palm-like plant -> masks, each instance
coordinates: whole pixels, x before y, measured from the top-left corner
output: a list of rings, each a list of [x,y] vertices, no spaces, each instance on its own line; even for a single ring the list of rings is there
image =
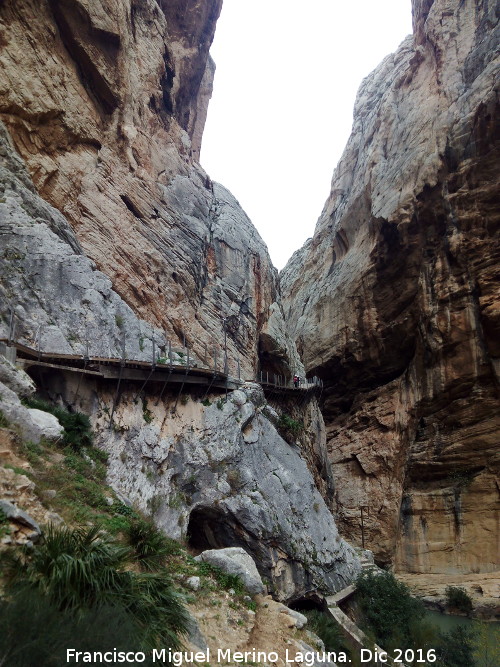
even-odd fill
[[[140,568],[145,571],[157,571],[164,567],[168,556],[175,554],[178,550],[178,546],[174,541],[163,535],[153,523],[140,519],[130,523],[124,532],[126,544],[130,547]]]
[[[99,527],[73,529],[65,527],[48,526],[43,543],[34,549],[23,548],[11,555],[7,553],[3,558],[3,562],[8,592],[13,595],[30,589],[45,597],[59,610],[77,616],[86,610],[112,606],[122,609],[141,630],[142,642],[146,647],[165,643],[173,648],[181,646],[180,635],[187,633],[188,615],[181,598],[174,590],[166,571],[151,573],[137,573],[128,569],[134,558],[130,548],[116,543],[100,533]]]

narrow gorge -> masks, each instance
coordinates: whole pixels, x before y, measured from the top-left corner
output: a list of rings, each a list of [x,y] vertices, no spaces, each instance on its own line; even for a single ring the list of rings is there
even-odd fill
[[[401,572],[435,575],[478,574],[499,571],[498,406],[499,309],[498,118],[498,9],[493,3],[415,2],[413,9],[414,33],[361,84],[356,102],[352,135],[333,177],[331,194],[319,219],[314,237],[291,258],[280,279],[288,322],[307,371],[321,376],[325,383],[322,408],[335,485],[333,504],[341,532],[360,543],[360,507],[365,506],[366,541],[380,562]]]
[[[315,605],[354,582],[370,549],[378,566],[391,570],[426,596],[443,597],[446,585],[464,585],[486,617],[499,616],[500,579],[499,386],[500,362],[500,219],[498,203],[499,125],[499,5],[491,0],[412,0],[413,33],[361,83],[354,108],[353,128],[314,233],[278,276],[263,240],[234,196],[200,166],[200,148],[215,69],[209,52],[223,0],[0,0],[0,352],[0,496],[45,525],[54,518],[53,508],[28,479],[33,460],[20,461],[20,442],[57,442],[62,433],[56,419],[26,403],[36,393],[52,405],[89,416],[96,448],[105,454],[109,505],[150,516],[162,533],[184,544],[191,554],[240,546],[253,557],[264,585],[277,603]],[[315,381],[295,388],[291,379],[297,374]]]

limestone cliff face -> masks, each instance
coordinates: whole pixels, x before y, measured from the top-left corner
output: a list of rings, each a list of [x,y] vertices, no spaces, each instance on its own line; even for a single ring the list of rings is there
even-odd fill
[[[292,601],[314,591],[326,594],[339,590],[351,583],[360,571],[359,560],[352,547],[340,537],[333,517],[316,486],[314,478],[298,447],[282,438],[273,423],[274,411],[266,402],[261,386],[248,382],[227,395],[207,394],[195,388],[179,397],[177,387],[169,387],[161,394],[157,391],[144,391],[137,395],[137,386],[125,383],[110,426],[110,416],[116,393],[116,385],[93,377],[81,381],[72,372],[51,370],[44,372],[41,384],[50,398],[90,415],[95,433],[95,443],[109,454],[107,480],[122,500],[152,517],[157,525],[171,537],[185,541],[193,551],[238,546],[252,555],[261,574],[268,582],[270,590],[278,599]],[[8,417],[16,416],[13,407]]]
[[[25,162],[39,194],[67,218],[83,251],[111,281],[113,289],[135,313],[159,329],[175,343],[184,342],[199,356],[216,347],[220,360],[224,317],[226,321],[230,371],[234,373],[238,357],[244,373],[250,377],[258,364],[259,350],[266,354],[264,363],[270,371],[288,371],[291,342],[283,339],[283,318],[269,328],[268,318],[276,319],[277,277],[264,244],[234,198],[213,183],[197,163],[214,68],[208,54],[222,0],[155,1],[151,0],[42,0],[8,0],[0,4],[0,120],[4,122],[16,149]]]
[[[364,523],[366,543],[382,562],[392,562],[401,570],[420,572],[490,571],[498,567],[498,433],[499,423],[498,368],[500,353],[498,170],[498,59],[495,50],[499,40],[498,13],[493,3],[475,1],[413,0],[414,33],[361,84],[356,101],[352,134],[332,180],[332,189],[312,239],[292,257],[281,277],[287,317],[307,369],[325,379],[324,408],[328,446],[336,484],[335,498],[342,532],[360,543],[360,505],[370,507]]]

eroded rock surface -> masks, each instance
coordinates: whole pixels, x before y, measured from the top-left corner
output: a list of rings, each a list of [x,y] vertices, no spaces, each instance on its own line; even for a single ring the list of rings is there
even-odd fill
[[[341,533],[361,543],[360,507],[366,506],[364,521],[366,543],[379,560],[413,572],[483,572],[498,569],[498,458],[499,406],[497,369],[500,355],[498,168],[498,13],[493,3],[413,0],[414,37],[409,37],[361,84],[355,105],[353,131],[332,181],[332,189],[312,239],[292,257],[281,277],[288,320],[307,370],[325,379],[323,411],[327,428],[327,441],[335,479],[335,499]]]
[[[241,547],[254,558],[260,573],[269,582],[280,600],[296,599],[314,587],[326,592],[339,590],[352,581],[361,567],[352,549],[339,536],[333,519],[314,483],[314,479],[297,449],[285,442],[263,413],[265,399],[259,385],[248,384],[230,394],[227,400],[215,397],[209,406],[199,399],[177,404],[177,411],[172,414],[170,400],[164,398],[158,405],[149,400],[145,406],[124,394],[115,414],[113,430],[109,428],[109,410],[103,409],[113,397],[99,391],[100,409],[96,423],[101,444],[109,453],[109,481],[113,487],[155,518],[156,523],[170,535],[178,538],[185,537],[194,549],[202,550],[227,547]]]
[[[176,346],[185,342],[200,360],[216,350],[221,361],[225,328],[230,370],[235,375],[238,359],[244,376],[251,380],[262,350],[265,366],[269,371],[291,374],[297,363],[286,356],[295,353],[293,343],[287,339],[280,309],[272,305],[278,300],[277,279],[265,246],[235,199],[227,191],[213,183],[197,162],[214,69],[208,54],[222,0],[196,0],[168,2],[151,0],[102,0],[98,2],[55,0],[8,0],[0,5],[0,115],[41,196],[67,218],[75,234],[65,233],[74,250],[80,247],[110,281],[111,287],[137,315],[162,331]],[[130,339],[139,337],[123,323]]]
[[[125,335],[125,354],[130,358],[150,360],[152,356],[152,337],[154,333],[158,345],[166,342],[163,332],[140,320],[112,287],[110,279],[97,269],[95,263],[84,254],[65,217],[41,198],[36,191],[22,161],[13,148],[4,127],[0,123],[0,262],[1,266],[0,289],[1,305],[0,337],[8,337],[11,308],[15,314],[15,339],[36,349],[68,354],[89,354],[94,356],[121,357]]]
[[[195,560],[208,563],[221,569],[228,574],[239,577],[242,581],[245,588],[252,596],[259,594],[265,593],[265,588],[259,573],[253,560],[245,550],[240,547],[228,547],[220,549],[209,549],[196,556]]]

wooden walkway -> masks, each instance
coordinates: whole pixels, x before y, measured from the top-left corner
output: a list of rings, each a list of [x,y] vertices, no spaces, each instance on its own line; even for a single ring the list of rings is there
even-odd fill
[[[26,369],[34,367],[51,368],[110,380],[170,384],[176,385],[191,384],[226,390],[235,390],[246,381],[233,377],[215,368],[211,369],[186,362],[182,364],[150,362],[123,358],[110,358],[79,355],[60,354],[52,352],[43,352],[20,343],[0,338],[5,350],[11,351],[15,350],[16,361]],[[280,377],[270,378],[268,374],[262,374],[251,381],[261,384],[266,394],[273,393],[296,394],[314,390],[320,386],[319,381],[305,382],[295,388],[291,382],[287,383]]]
[[[27,369],[37,366],[56,369],[98,377],[105,379],[138,382],[151,382],[175,384],[186,384],[211,385],[216,388],[236,389],[244,382],[218,371],[185,364],[155,363],[130,359],[97,357],[78,355],[59,354],[51,352],[41,352],[20,343],[14,342],[9,347],[16,349],[17,362]],[[7,339],[0,339],[0,343],[8,344]]]

